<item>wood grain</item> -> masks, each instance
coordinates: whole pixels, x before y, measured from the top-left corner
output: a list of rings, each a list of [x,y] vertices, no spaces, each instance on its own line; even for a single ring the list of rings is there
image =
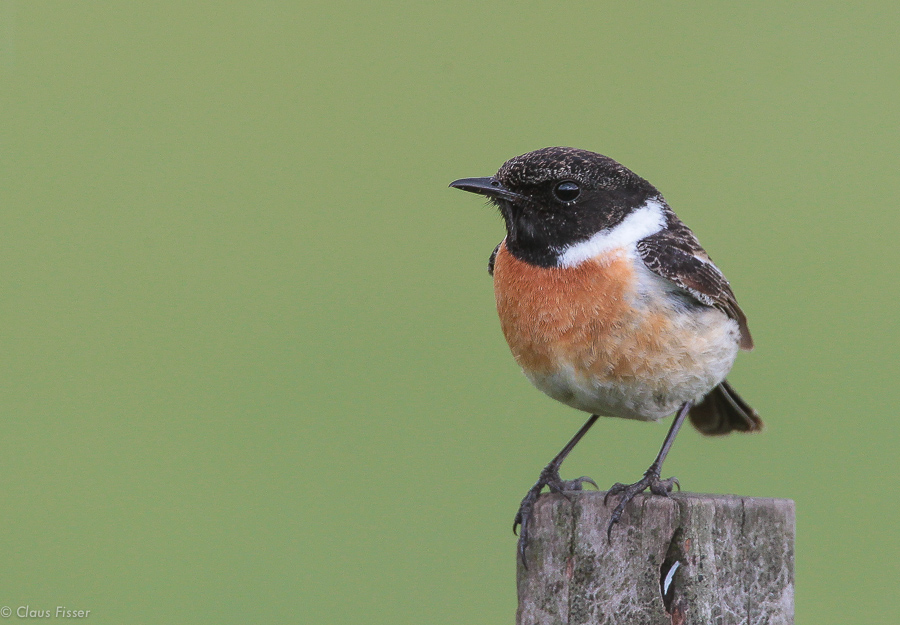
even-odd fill
[[[536,504],[530,543],[526,551],[527,568],[518,563],[518,625],[626,624],[630,625],[713,624],[791,625],[793,621],[794,553],[794,504],[791,500],[679,493],[667,498],[640,494],[628,505],[620,523],[613,529],[611,545],[606,539],[606,526],[613,504],[603,506],[603,492],[570,493],[570,500],[560,495],[543,495]],[[676,561],[676,566],[665,602],[660,582]]]

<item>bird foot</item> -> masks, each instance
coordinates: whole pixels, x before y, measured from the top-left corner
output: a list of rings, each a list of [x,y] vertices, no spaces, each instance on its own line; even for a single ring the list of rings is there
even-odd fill
[[[559,475],[558,468],[548,465],[542,471],[537,481],[524,497],[514,520],[513,527],[514,535],[518,530],[518,552],[523,564],[527,568],[525,561],[525,547],[527,543],[533,512],[534,505],[543,488],[547,486],[551,492],[561,494],[569,499],[565,492],[583,491],[583,484],[588,483],[598,488],[597,484],[589,477],[584,476],[571,480],[562,480]]]
[[[677,485],[680,491],[680,484],[676,478],[661,479],[657,468],[651,467],[638,482],[628,485],[617,483],[612,486],[604,497],[604,505],[606,505],[609,498],[621,495],[618,504],[611,514],[607,529],[608,542],[611,542],[611,534],[613,526],[618,523],[623,512],[628,503],[638,494],[648,489],[653,494],[667,497]]]

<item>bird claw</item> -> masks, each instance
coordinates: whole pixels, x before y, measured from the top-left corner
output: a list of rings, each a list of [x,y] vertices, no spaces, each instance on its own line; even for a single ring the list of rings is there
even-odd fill
[[[676,477],[661,479],[658,472],[652,469],[647,471],[642,479],[633,484],[627,485],[620,483],[613,484],[604,496],[604,505],[606,505],[610,497],[621,496],[618,503],[612,513],[607,528],[607,538],[611,544],[611,533],[614,525],[618,523],[628,503],[638,494],[648,489],[653,494],[668,497],[676,485],[680,491],[680,484]]]
[[[582,491],[585,483],[593,485],[599,491],[599,487],[594,480],[586,476],[582,476],[572,480],[560,480],[556,485],[548,484],[552,492],[561,494],[571,501],[571,498],[565,493],[570,492]]]
[[[533,514],[533,508],[544,486],[548,487],[551,492],[563,495],[567,500],[572,501],[567,492],[583,491],[583,484],[590,484],[599,489],[594,479],[584,476],[571,480],[562,480],[559,475],[558,469],[548,466],[541,473],[538,480],[521,501],[519,509],[514,519],[513,528],[513,533],[516,534],[518,529],[518,538],[517,552],[526,569],[525,549],[528,539],[530,524]]]
[[[673,491],[675,486],[677,486],[679,491],[681,490],[680,483],[675,477],[671,477],[664,480],[661,479],[651,482],[650,487],[651,493],[662,496],[668,496]]]

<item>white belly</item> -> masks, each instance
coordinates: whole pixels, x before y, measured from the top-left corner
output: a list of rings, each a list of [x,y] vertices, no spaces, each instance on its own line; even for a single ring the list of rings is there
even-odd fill
[[[672,314],[673,325],[671,339],[666,346],[669,355],[634,355],[636,358],[651,358],[657,365],[646,367],[638,376],[606,376],[577,367],[570,362],[560,362],[555,371],[541,373],[525,371],[526,376],[537,388],[553,398],[574,408],[594,414],[644,420],[658,420],[671,414],[687,401],[698,402],[727,376],[738,354],[738,324],[717,309],[707,309],[699,312]]]

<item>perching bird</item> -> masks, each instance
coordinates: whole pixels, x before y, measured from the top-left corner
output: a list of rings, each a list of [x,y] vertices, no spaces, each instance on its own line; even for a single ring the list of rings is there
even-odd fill
[[[740,349],[749,350],[754,346],[745,318],[726,279],[654,186],[611,158],[587,150],[551,146],[508,160],[493,177],[457,179],[449,186],[489,197],[505,219],[507,235],[488,260],[502,329],[515,359],[532,384],[552,398],[593,415],[543,471],[521,503],[512,528],[520,526],[519,552],[523,560],[534,503],[545,485],[553,492],[578,490],[592,479],[561,480],[560,464],[601,415],[655,421],[677,412],[660,452],[641,480],[631,485],[615,484],[606,496],[621,496],[608,524],[608,537],[629,501],[644,489],[666,497],[677,483],[676,478],[660,479],[661,466],[685,417],[703,434],[714,435],[761,430],[762,422],[756,412],[740,398],[725,379]]]

